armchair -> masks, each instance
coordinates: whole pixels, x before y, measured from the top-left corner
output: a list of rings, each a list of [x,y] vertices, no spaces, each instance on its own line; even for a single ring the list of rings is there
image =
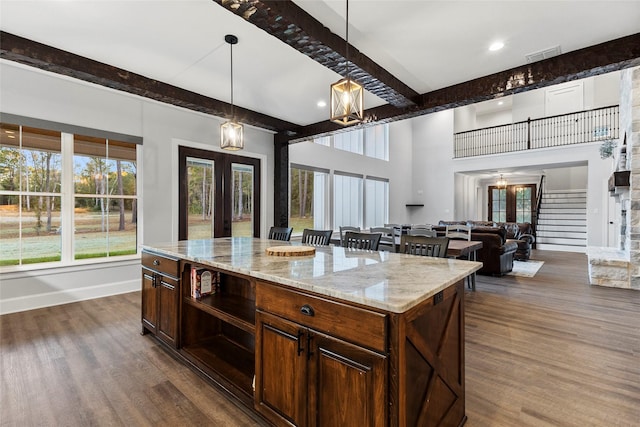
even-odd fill
[[[514,259],[520,261],[526,261],[530,258],[532,246],[535,241],[535,237],[530,223],[526,222],[522,223],[508,222],[496,224],[506,230],[506,239],[515,242],[517,245],[517,249],[514,255]]]

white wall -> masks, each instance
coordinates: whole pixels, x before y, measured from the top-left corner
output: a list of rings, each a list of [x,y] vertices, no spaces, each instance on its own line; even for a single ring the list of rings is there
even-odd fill
[[[142,184],[140,214],[141,244],[149,244],[177,239],[177,147],[179,143],[200,148],[218,149],[220,119],[199,113],[119,92],[77,80],[37,70],[0,59],[0,112],[143,137],[142,158],[138,160],[143,174],[138,178]],[[137,290],[140,288],[140,263],[137,257],[123,261],[115,261],[86,265],[35,269],[13,268],[8,273],[5,267],[0,275],[0,314]],[[261,223],[263,231],[273,222],[273,135],[267,132],[245,126],[246,140],[245,150],[239,154],[260,158],[262,162],[262,184]]]
[[[452,109],[443,111],[415,118],[411,120],[414,135],[412,156],[413,182],[413,197],[416,202],[424,203],[424,207],[411,212],[409,222],[435,224],[441,219],[453,218],[455,214],[454,209],[454,200],[453,145],[454,113]]]
[[[575,190],[586,189],[588,185],[588,166],[577,166],[575,167],[570,167],[550,169],[545,170],[545,181],[544,185],[546,190],[554,191],[557,190]]]

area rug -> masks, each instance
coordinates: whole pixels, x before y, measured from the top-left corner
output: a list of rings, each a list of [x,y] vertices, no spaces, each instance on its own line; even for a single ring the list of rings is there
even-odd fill
[[[534,277],[544,263],[544,261],[528,260],[530,261],[519,261],[513,260],[513,270],[506,275],[509,275],[523,277]]]

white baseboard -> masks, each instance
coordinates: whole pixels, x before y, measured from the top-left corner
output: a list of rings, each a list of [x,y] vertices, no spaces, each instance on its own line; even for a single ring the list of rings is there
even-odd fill
[[[52,306],[64,304],[114,295],[136,291],[140,291],[140,280],[132,280],[115,283],[111,283],[102,285],[70,289],[59,291],[19,297],[0,300],[0,315]]]

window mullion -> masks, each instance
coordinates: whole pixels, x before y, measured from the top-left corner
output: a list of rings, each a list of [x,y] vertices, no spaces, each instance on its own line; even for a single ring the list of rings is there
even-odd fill
[[[62,227],[61,240],[62,263],[68,263],[73,261],[74,247],[74,209],[75,205],[74,194],[74,171],[73,134],[63,133],[61,135],[62,168],[61,177],[62,184],[61,193],[61,225]]]

